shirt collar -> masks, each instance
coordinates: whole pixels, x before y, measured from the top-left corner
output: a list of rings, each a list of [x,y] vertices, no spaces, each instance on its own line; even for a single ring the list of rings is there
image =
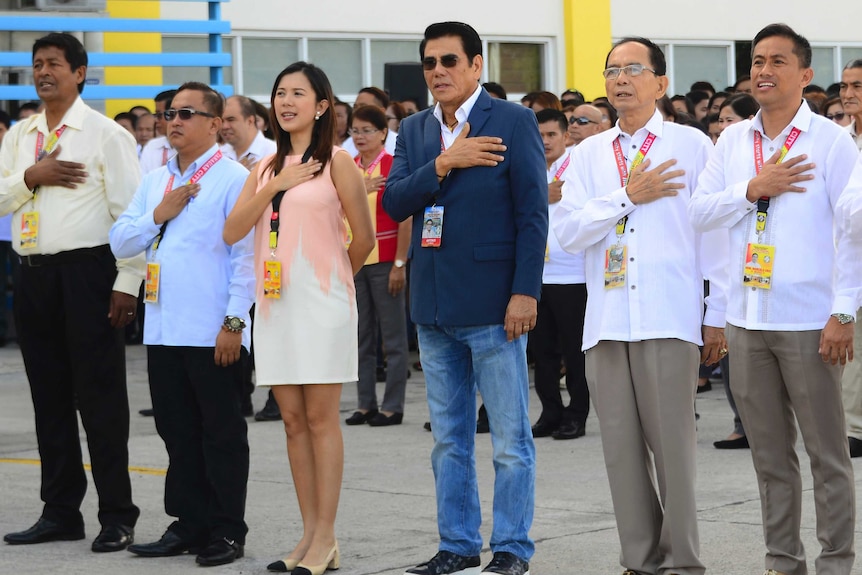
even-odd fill
[[[809,131],[813,113],[804,99],[800,104],[799,108],[788,126],[783,129],[782,134],[788,131],[788,128],[793,127],[797,128],[803,132]],[[765,133],[762,121],[762,110],[758,110],[751,123],[750,129],[758,131],[765,136]]]
[[[645,130],[660,138],[662,136],[664,123],[664,118],[657,108],[652,116],[644,126],[629,136],[633,137],[641,131]],[[619,119],[614,127],[610,128],[614,139],[624,134],[619,127]]]
[[[66,112],[57,127],[58,128],[63,125],[79,131],[83,128],[84,119],[88,108],[79,95],[70,107]],[[46,112],[34,115],[34,120],[26,129],[27,133],[36,129],[45,134],[49,134],[49,129],[47,125]]]
[[[455,117],[459,124],[466,122],[472,109],[479,97],[482,91],[482,85],[477,85],[476,89],[473,93],[455,112]],[[434,108],[433,114],[438,120],[441,126],[446,126],[443,117],[442,109],[438,101]]]
[[[548,170],[549,175],[555,173],[563,163],[569,155],[571,149],[566,148],[562,154],[553,162]]]
[[[166,165],[168,170],[172,175],[180,177],[182,179],[184,175],[189,173],[193,174],[220,149],[216,143],[187,167],[185,173],[180,173],[178,163],[178,154],[174,155],[168,162]]]

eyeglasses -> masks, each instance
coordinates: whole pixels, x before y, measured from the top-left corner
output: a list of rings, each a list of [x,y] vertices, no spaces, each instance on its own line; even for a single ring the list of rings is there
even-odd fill
[[[364,129],[360,130],[355,128],[351,128],[347,132],[354,136],[360,135],[365,136],[369,136],[372,134],[379,132],[379,130],[375,129]]]
[[[844,120],[846,114],[842,112],[838,113],[832,114],[825,114],[825,117],[830,120],[836,121],[837,122],[843,121],[843,118]]]
[[[582,117],[574,117],[574,116],[569,119],[569,125],[579,124],[577,125],[585,126],[591,123],[599,124],[597,122],[593,121],[586,117],[580,116]]]
[[[458,62],[460,57],[455,54],[446,54],[441,56],[439,62],[445,68],[453,68]],[[425,57],[421,62],[424,70],[429,71],[434,70],[437,66],[438,59],[434,57]]]
[[[166,121],[171,121],[178,116],[181,120],[186,121],[190,120],[194,115],[198,115],[210,118],[214,118],[215,116],[209,113],[188,108],[183,108],[178,110],[173,108],[164,111],[163,115]]]
[[[641,64],[632,64],[622,67],[607,67],[602,73],[606,80],[611,80],[616,79],[623,72],[630,77],[635,77],[640,75],[645,71],[649,71],[657,75],[658,75],[656,71]]]

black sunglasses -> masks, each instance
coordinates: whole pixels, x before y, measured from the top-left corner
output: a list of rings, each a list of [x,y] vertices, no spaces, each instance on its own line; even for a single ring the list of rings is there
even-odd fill
[[[841,112],[833,114],[824,114],[827,119],[839,122],[842,121],[845,117],[845,113]]]
[[[163,115],[166,121],[171,121],[178,116],[181,120],[186,121],[190,120],[194,115],[198,115],[210,118],[216,117],[212,114],[188,108],[183,108],[178,110],[172,108],[164,111]]]
[[[440,57],[440,63],[445,68],[452,68],[457,64],[459,57],[454,54],[447,54]],[[424,57],[421,62],[424,70],[429,71],[433,70],[436,68],[438,60],[434,57]]]
[[[574,117],[574,116],[569,119],[569,124],[572,125],[577,124],[583,126],[587,125],[591,123],[599,123],[594,121],[593,121],[586,117],[580,116],[582,117]]]

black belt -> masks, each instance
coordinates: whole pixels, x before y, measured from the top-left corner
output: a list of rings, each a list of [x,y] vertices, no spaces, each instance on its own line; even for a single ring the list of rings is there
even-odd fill
[[[19,256],[20,263],[24,266],[29,267],[35,267],[84,263],[95,259],[99,259],[112,254],[108,244],[89,248],[83,248],[61,252],[56,254],[44,255],[40,254],[26,255]]]

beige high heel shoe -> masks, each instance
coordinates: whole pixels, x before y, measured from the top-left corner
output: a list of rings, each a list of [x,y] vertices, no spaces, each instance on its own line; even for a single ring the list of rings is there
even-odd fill
[[[296,568],[300,561],[296,559],[284,558],[284,559],[270,563],[267,567],[267,570],[275,572],[291,572]]]
[[[313,566],[307,565],[300,562],[292,571],[292,575],[322,575],[328,570],[336,570],[340,568],[340,554],[337,541],[333,547],[327,555],[325,563]]]

